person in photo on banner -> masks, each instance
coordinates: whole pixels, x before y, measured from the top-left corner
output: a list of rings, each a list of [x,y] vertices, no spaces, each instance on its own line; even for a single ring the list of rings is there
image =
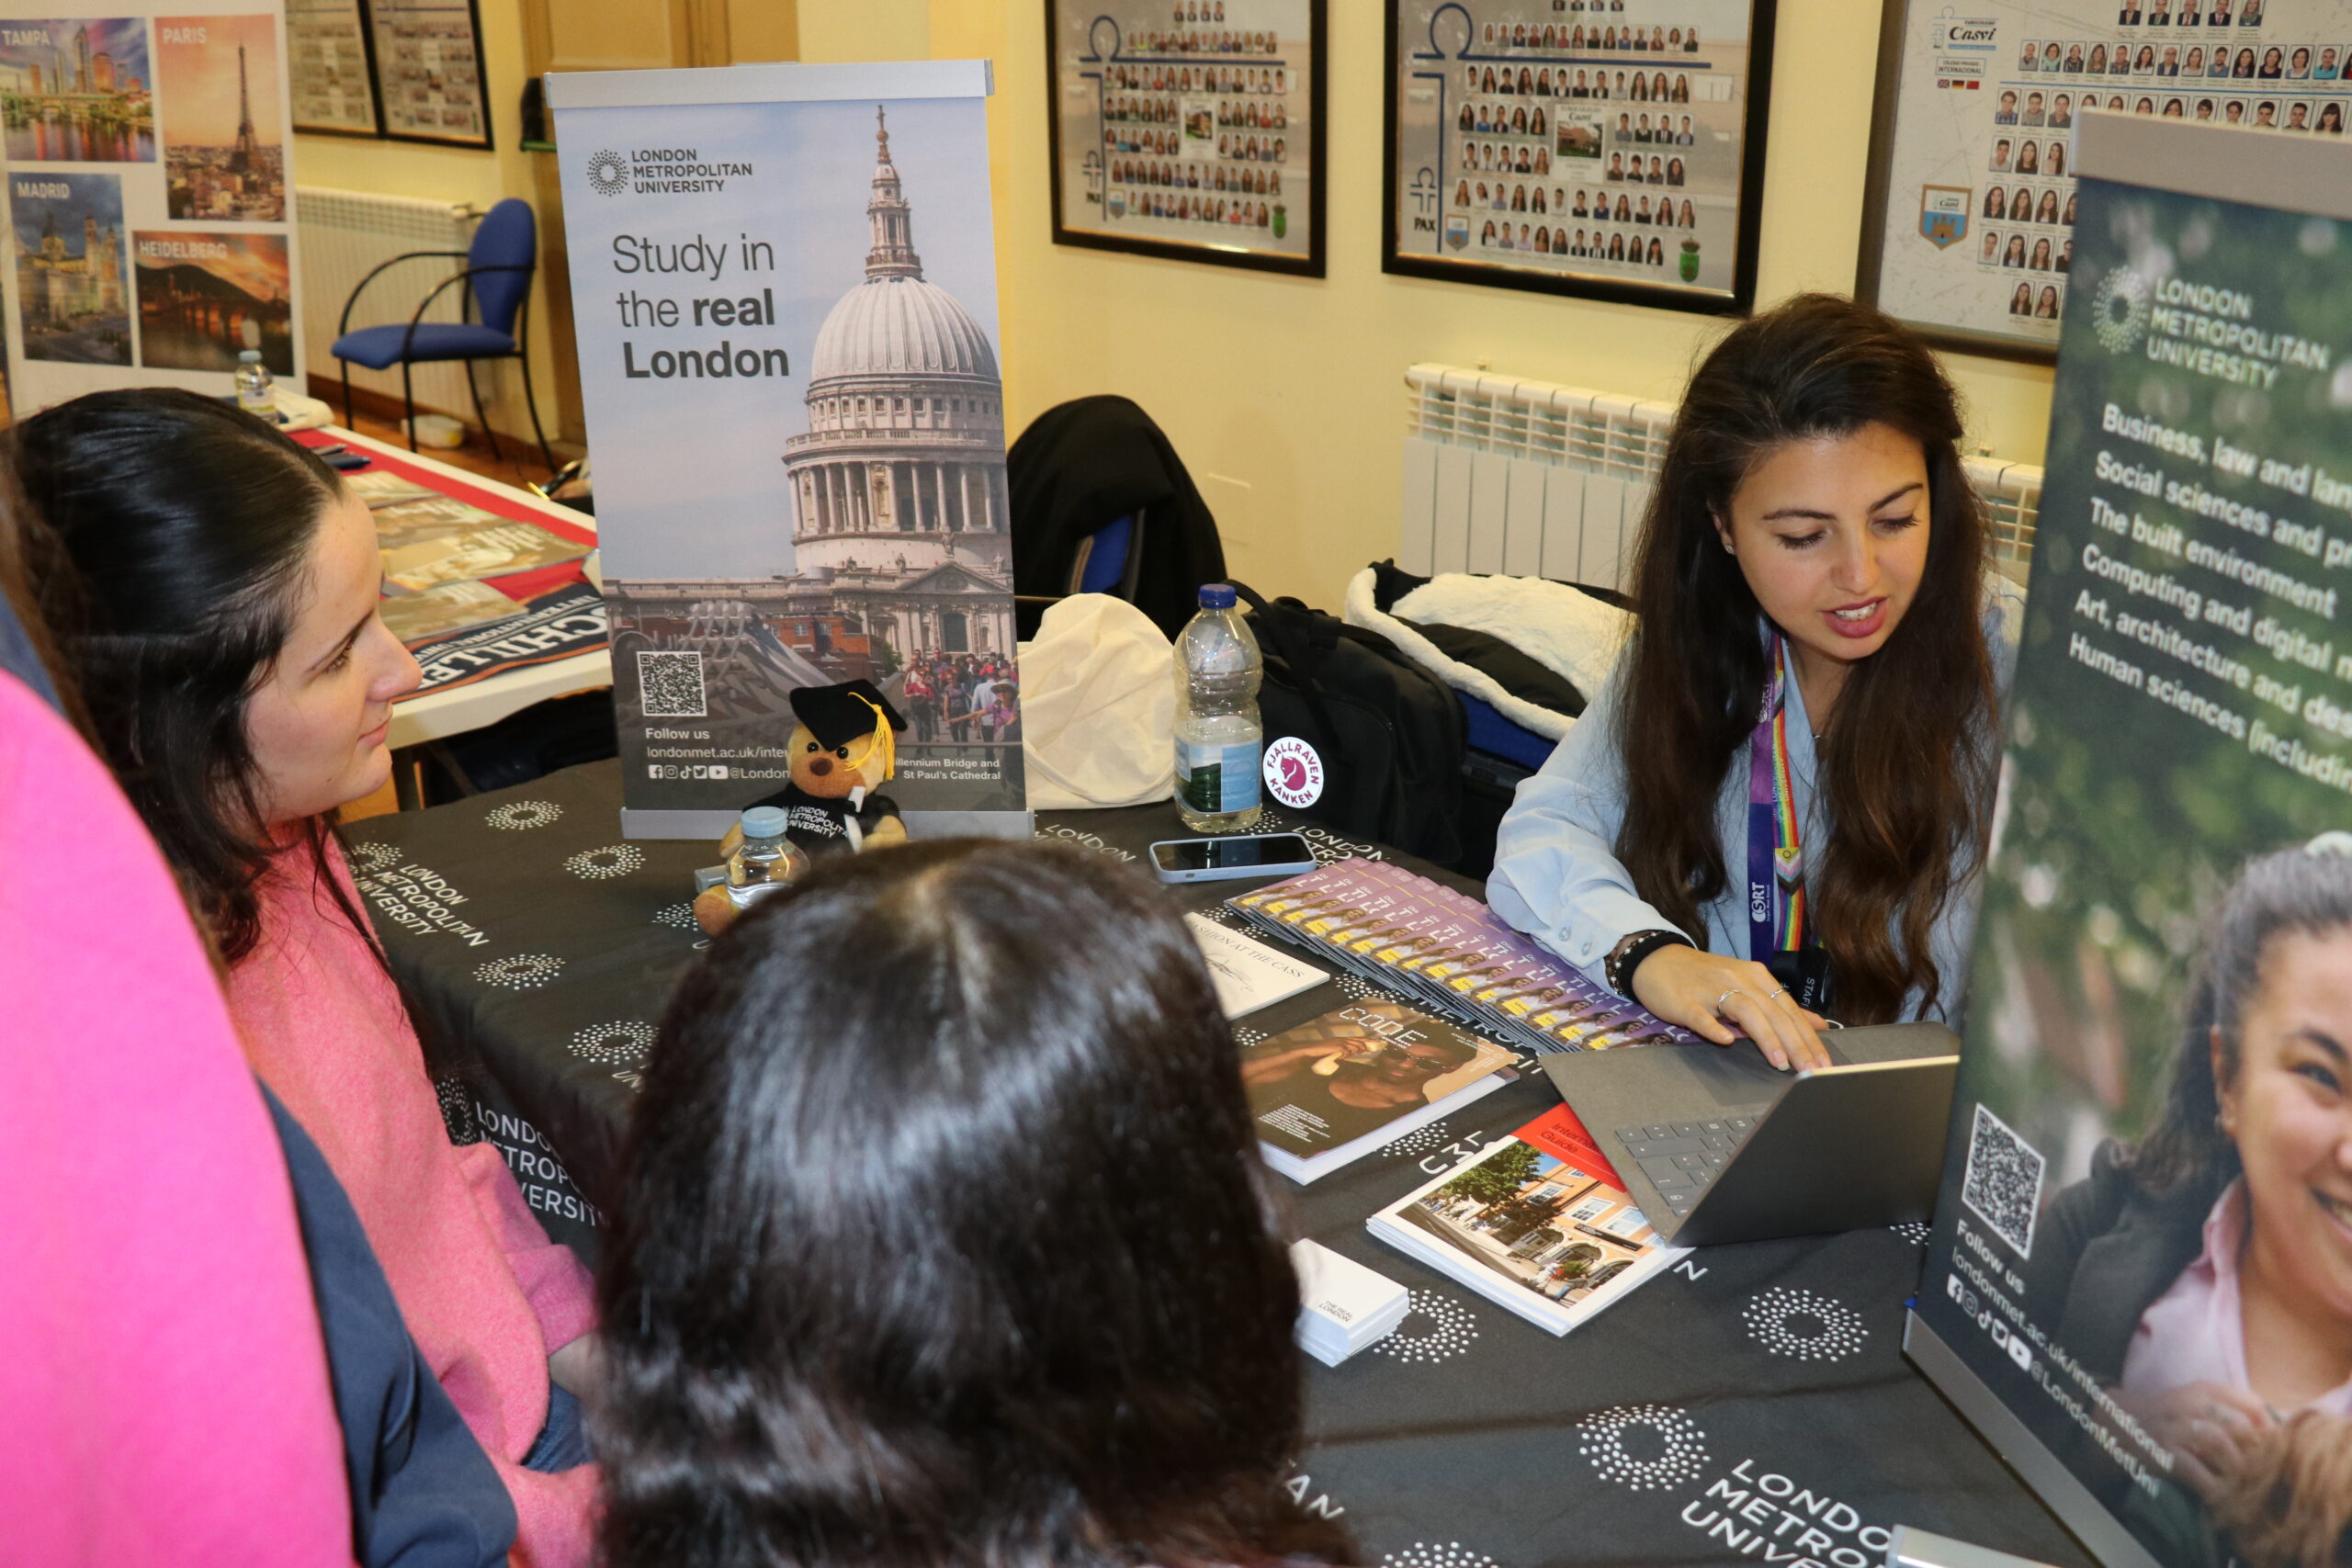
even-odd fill
[[[1957,1018],[1965,983],[1992,797],[1996,709],[2013,670],[2020,595],[1984,567],[1984,519],[1956,448],[1962,429],[1951,386],[1923,343],[1887,317],[1841,298],[1807,294],[1737,327],[1706,357],[1685,391],[1636,553],[1636,631],[1592,709],[1527,783],[1501,823],[1488,893],[1495,912],[1616,992],[1720,1045],[1746,1034],[1776,1067],[1826,1066],[1818,1032],[1832,1015],[1849,1024]]]
[[[282,434],[220,401],[181,389],[87,393],[15,425],[0,447],[33,513],[57,540],[40,602],[74,609],[55,638],[89,712],[96,745],[175,872],[220,964],[231,1015],[254,1070],[312,1139],[350,1199],[412,1336],[513,1499],[518,1561],[534,1568],[582,1568],[588,1561],[595,1484],[578,1398],[594,1376],[593,1281],[572,1252],[549,1241],[494,1143],[453,1147],[413,1022],[372,931],[334,827],[334,812],[387,783],[391,703],[417,684],[418,665],[380,620],[381,562],[369,510],[331,468]]]
[[[2165,1096],[2153,1129],[2134,1145],[2109,1140],[2093,1155],[2090,1176],[2060,1192],[2040,1222],[2028,1271],[2031,1314],[2175,1455],[2184,1476],[2211,1502],[2223,1506],[2263,1471],[2278,1428],[2305,1410],[2338,1422],[2352,1416],[2352,834],[2332,833],[2250,860],[2218,904],[2188,995]]]

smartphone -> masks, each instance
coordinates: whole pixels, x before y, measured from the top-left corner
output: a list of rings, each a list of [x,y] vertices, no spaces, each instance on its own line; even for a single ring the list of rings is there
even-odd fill
[[[361,454],[340,448],[331,450],[324,450],[318,455],[332,467],[342,471],[353,471],[368,468],[372,463],[372,459]]]
[[[1295,832],[1165,840],[1153,843],[1149,851],[1159,879],[1172,884],[1226,879],[1271,877],[1303,874],[1316,870],[1317,863],[1306,840]]]

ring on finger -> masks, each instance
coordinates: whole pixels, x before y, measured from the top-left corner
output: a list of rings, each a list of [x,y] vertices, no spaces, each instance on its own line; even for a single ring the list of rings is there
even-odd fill
[[[1720,1015],[1724,1003],[1733,997],[1744,995],[1740,988],[1734,987],[1727,989],[1719,996],[1712,1006],[1711,1010]]]
[[[1775,998],[1790,994],[1789,987],[1782,986],[1769,993],[1763,999],[1769,1001]]]

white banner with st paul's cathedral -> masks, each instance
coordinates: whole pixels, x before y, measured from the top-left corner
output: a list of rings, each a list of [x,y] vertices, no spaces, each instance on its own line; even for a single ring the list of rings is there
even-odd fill
[[[787,65],[551,74],[585,412],[595,472],[628,833],[641,837],[716,837],[742,807],[809,784],[790,768],[796,730],[856,765],[894,750],[888,795],[914,831],[1026,832],[1015,664],[1005,449],[981,61],[866,65]],[[836,749],[842,705],[874,726]]]

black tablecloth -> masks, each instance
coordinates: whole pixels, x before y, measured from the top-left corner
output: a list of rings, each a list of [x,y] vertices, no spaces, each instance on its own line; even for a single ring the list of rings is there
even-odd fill
[[[1884,1561],[1884,1529],[1905,1523],[2052,1563],[2086,1564],[2086,1556],[1901,1357],[1902,1303],[1917,1288],[1924,1234],[1893,1230],[1706,1249],[1559,1340],[1370,1238],[1363,1219],[1486,1140],[1506,1134],[1555,1103],[1545,1079],[1535,1074],[1296,1193],[1299,1231],[1409,1286],[1416,1309],[1389,1339],[1336,1369],[1310,1369],[1310,1442],[1292,1486],[1303,1506],[1339,1511],[1379,1568],[1527,1568],[1554,1563],[1770,1562],[1860,1568]],[[704,942],[689,913],[693,868],[715,860],[710,844],[621,841],[617,764],[599,762],[503,793],[354,826],[354,869],[426,1034],[456,1136],[489,1136],[501,1146],[552,1234],[594,1258],[598,1210],[645,1056],[668,994]],[[1183,829],[1169,806],[1041,815],[1037,831],[1129,858]],[[1246,1028],[1272,1033],[1366,992],[1344,976],[1244,1021]],[[1270,826],[1306,830],[1325,855],[1384,852],[1278,817]],[[1170,888],[1184,905],[1209,909],[1250,883]]]

